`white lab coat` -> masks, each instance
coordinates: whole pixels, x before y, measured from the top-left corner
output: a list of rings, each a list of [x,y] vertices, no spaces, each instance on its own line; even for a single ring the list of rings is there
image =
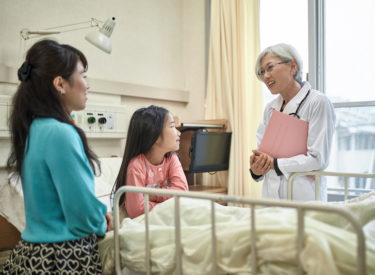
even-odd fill
[[[328,165],[336,119],[333,106],[329,100],[324,94],[312,89],[309,83],[305,82],[300,90],[297,94],[284,108],[283,113],[289,114],[294,113],[297,109],[299,105],[310,89],[309,95],[303,103],[298,112],[300,119],[307,121],[309,125],[307,145],[307,155],[298,155],[288,158],[280,158],[277,160],[279,169],[284,174],[278,177],[275,170],[270,170],[264,177],[262,196],[263,198],[280,199],[287,199],[287,182],[289,177],[292,172],[303,172],[317,170],[324,170]],[[292,194],[293,200],[315,200],[315,181],[311,178],[304,176],[299,176],[294,179]],[[263,119],[258,128],[257,135],[257,141],[259,146],[271,116],[273,110],[280,110],[283,100],[280,95],[265,106]],[[326,182],[322,179],[319,191],[320,200],[326,201],[327,197]],[[262,181],[263,177],[258,179]]]

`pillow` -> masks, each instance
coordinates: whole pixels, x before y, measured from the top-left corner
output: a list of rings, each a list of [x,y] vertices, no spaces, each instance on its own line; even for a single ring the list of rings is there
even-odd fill
[[[101,175],[95,177],[95,192],[97,197],[108,196],[111,192],[119,171],[122,162],[122,158],[118,157],[110,157],[108,158],[99,158],[101,165]]]

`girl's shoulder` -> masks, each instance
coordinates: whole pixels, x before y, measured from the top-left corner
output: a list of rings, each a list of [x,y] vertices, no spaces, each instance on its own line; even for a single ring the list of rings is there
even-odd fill
[[[143,154],[139,154],[131,159],[130,161],[127,169],[128,173],[131,172],[144,172],[146,169],[146,159],[144,155]]]
[[[137,165],[140,163],[144,163],[145,159],[145,158],[143,154],[140,154],[136,156],[131,159],[129,163],[129,167],[131,164],[132,166]]]

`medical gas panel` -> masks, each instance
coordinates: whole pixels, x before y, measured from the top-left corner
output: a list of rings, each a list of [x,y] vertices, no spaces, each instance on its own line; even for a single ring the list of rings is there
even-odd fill
[[[0,138],[7,138],[10,136],[10,132],[8,126],[9,112],[10,114],[11,97],[7,96],[0,96]]]
[[[84,130],[88,138],[126,138],[126,132],[128,124],[128,116],[126,111],[125,106],[119,105],[113,105],[91,104],[86,106],[86,110],[72,112],[71,116],[76,125]]]
[[[71,115],[73,120],[76,125],[84,130],[88,138],[126,138],[126,132],[128,125],[128,115],[126,111],[125,106],[121,105],[87,104],[86,109],[81,111],[74,111]],[[10,132],[8,126],[8,121],[11,110],[11,96],[0,96],[0,138],[10,138]]]

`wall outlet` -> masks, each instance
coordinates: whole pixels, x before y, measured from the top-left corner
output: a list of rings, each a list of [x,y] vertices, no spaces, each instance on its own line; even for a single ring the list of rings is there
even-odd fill
[[[97,124],[97,120],[95,112],[87,111],[85,120],[86,130],[91,131],[91,132],[95,130]]]
[[[108,113],[107,118],[107,128],[112,130],[115,129],[115,117],[113,113]]]
[[[97,120],[97,124],[99,131],[104,131],[106,127],[107,123],[107,119],[105,113],[103,112],[98,112],[96,115]]]

